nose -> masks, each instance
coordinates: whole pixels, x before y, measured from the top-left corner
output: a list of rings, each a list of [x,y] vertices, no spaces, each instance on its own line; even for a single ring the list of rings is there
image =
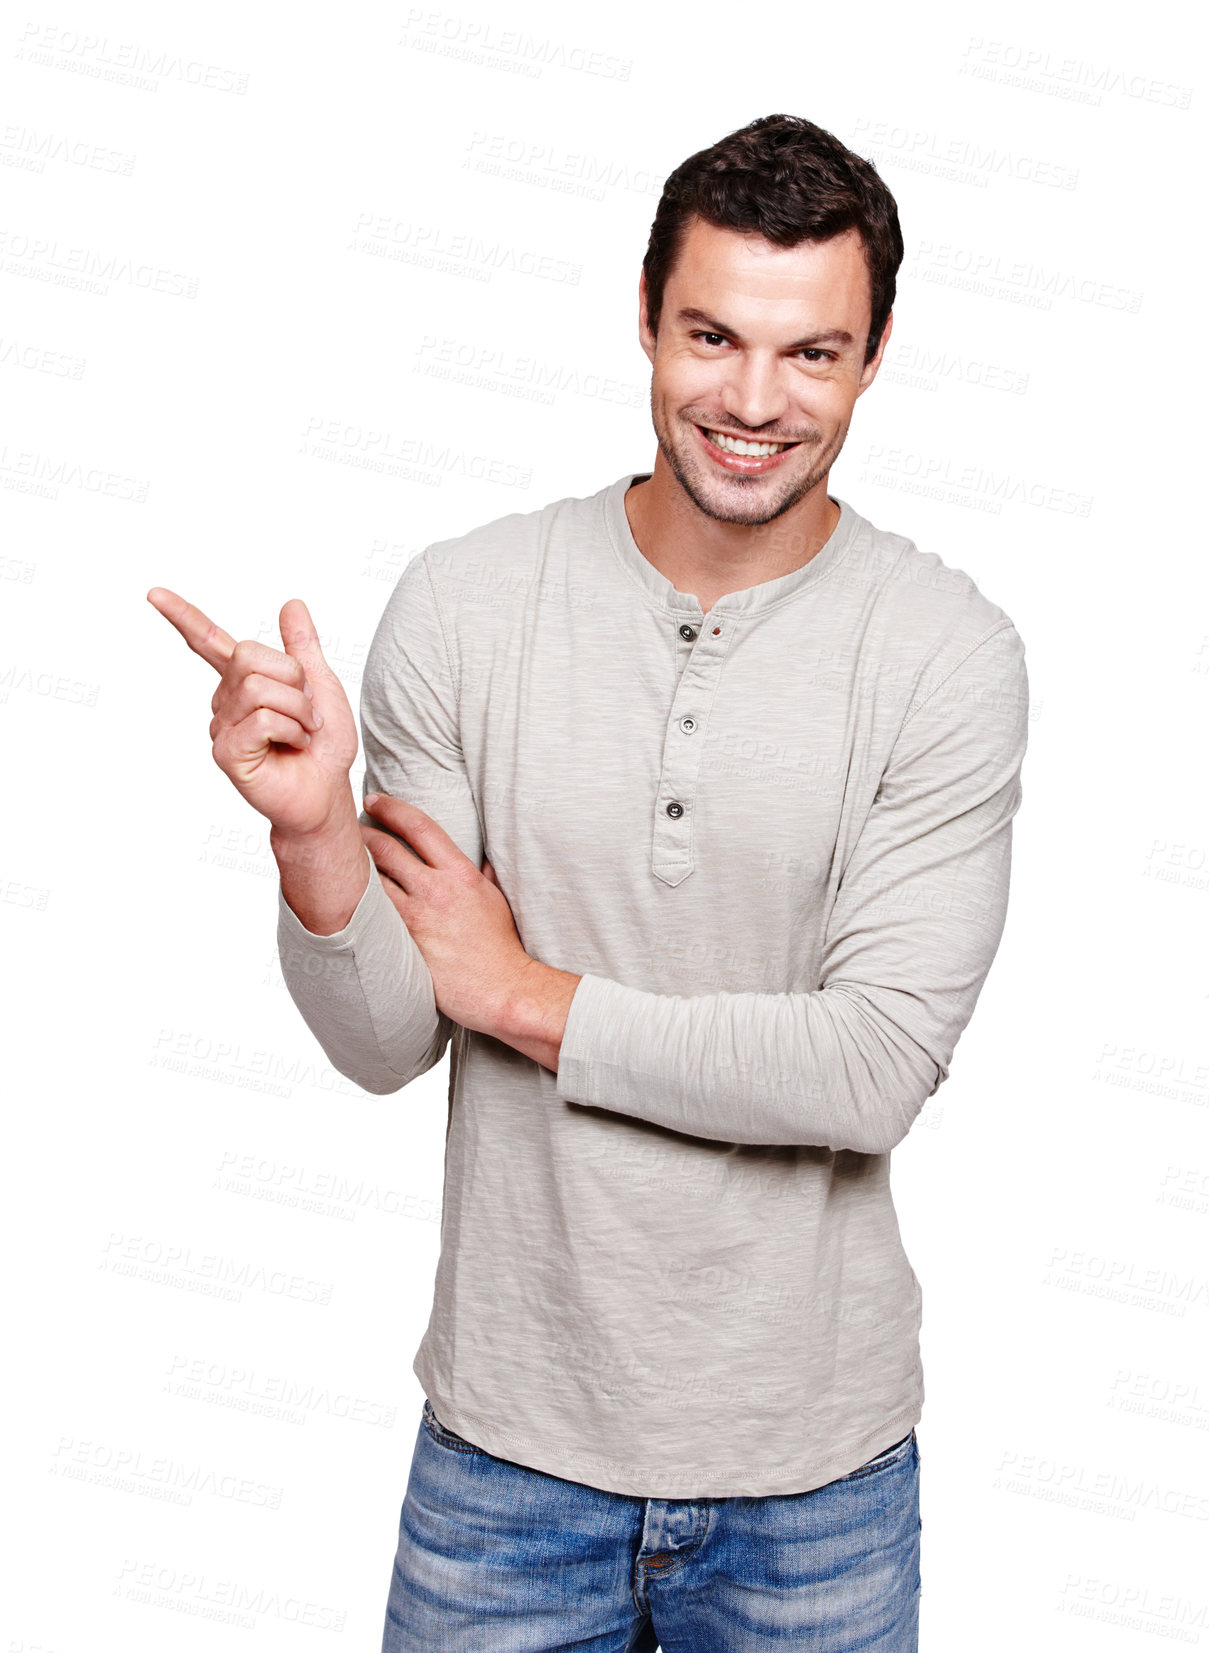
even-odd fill
[[[723,407],[738,422],[752,429],[757,429],[782,417],[789,406],[788,394],[780,376],[780,364],[774,354],[750,351],[736,352],[723,392]]]

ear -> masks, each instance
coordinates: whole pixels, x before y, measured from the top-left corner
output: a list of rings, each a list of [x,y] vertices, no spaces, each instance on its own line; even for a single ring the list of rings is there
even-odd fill
[[[888,315],[875,355],[862,369],[857,394],[861,395],[872,383],[882,362],[886,346],[891,336],[893,324],[893,310]]]
[[[656,346],[655,335],[651,332],[648,321],[647,293],[644,270],[640,274],[639,289],[639,342],[649,361],[653,364],[655,356]]]

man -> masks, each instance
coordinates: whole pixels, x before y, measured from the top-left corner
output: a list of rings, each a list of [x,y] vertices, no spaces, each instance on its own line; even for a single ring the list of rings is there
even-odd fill
[[[300,600],[282,608],[283,652],[233,639],[160,587],[148,595],[221,674],[211,729],[217,761],[269,820],[281,877],[279,944],[288,989],[334,1065],[372,1093],[396,1092],[452,1050],[442,1240],[432,1317],[413,1366],[425,1392],[387,1611],[383,1649],[719,1648],[915,1649],[919,1590],[920,1288],[902,1249],[889,1184],[890,1154],[945,1077],[1001,938],[1028,717],[1023,645],[1010,619],[969,578],[827,494],[828,473],[886,348],[902,244],[894,202],[873,168],[811,122],[778,115],[753,122],[677,168],[661,198],[640,283],[640,340],[652,366],[655,469],[430,547],[403,571],[372,640],[362,694],[367,819],[360,824],[348,780],[357,731]]]

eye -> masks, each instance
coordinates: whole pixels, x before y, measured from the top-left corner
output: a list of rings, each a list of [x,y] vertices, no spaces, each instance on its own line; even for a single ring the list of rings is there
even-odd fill
[[[690,335],[695,339],[699,339],[711,345],[723,344],[727,342],[725,336],[715,332],[699,331]]]
[[[826,351],[816,347],[808,347],[799,353],[812,362],[835,359],[835,353]]]

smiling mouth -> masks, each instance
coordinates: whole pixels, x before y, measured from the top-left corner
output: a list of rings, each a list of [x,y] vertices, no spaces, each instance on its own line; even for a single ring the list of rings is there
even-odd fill
[[[796,442],[780,442],[758,441],[736,438],[703,426],[698,426],[704,437],[713,445],[721,450],[741,457],[762,458],[777,455],[800,444]]]

